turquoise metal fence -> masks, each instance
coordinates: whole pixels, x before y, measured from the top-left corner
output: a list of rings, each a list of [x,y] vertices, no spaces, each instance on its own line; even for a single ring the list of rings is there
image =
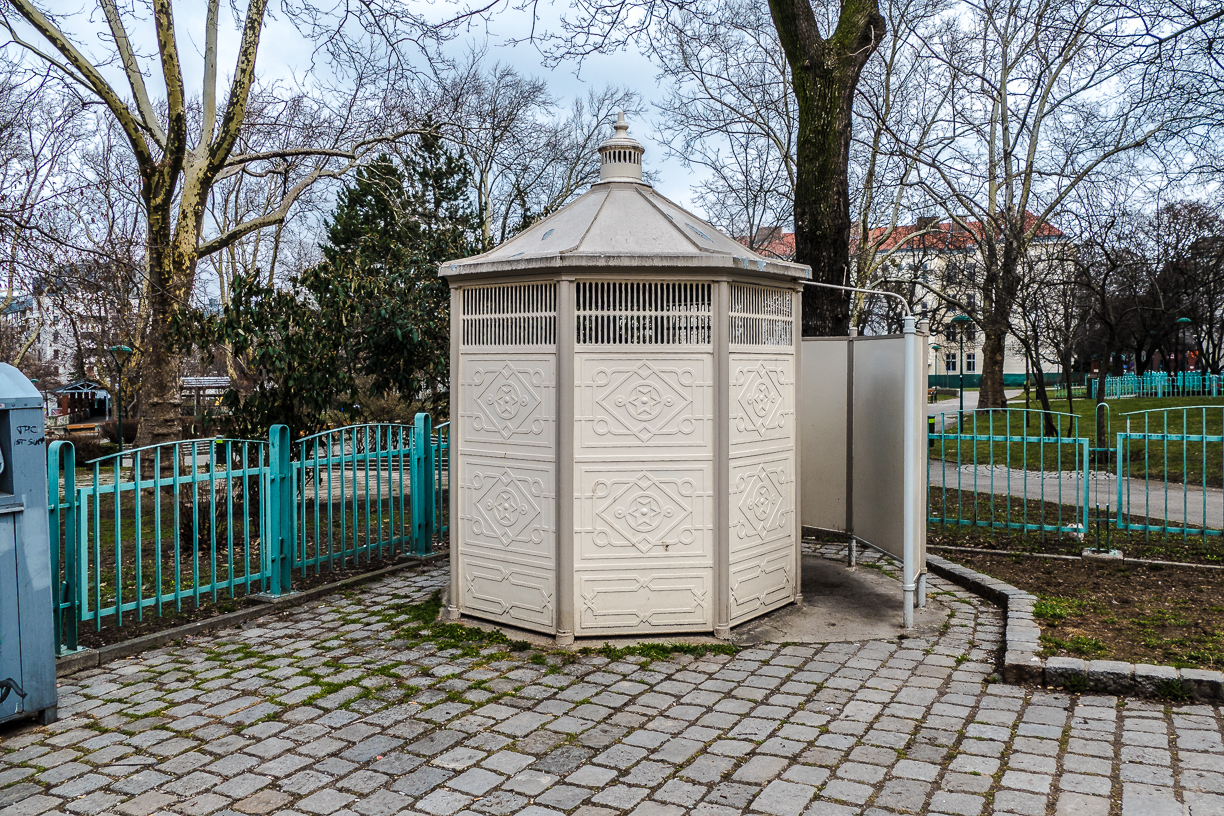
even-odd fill
[[[58,441],[49,447],[49,504],[52,560],[57,580],[56,637],[61,653],[77,649],[81,627],[121,626],[144,617],[263,592],[278,595],[291,591],[295,580],[407,555],[420,557],[433,551],[435,538],[447,532],[449,424],[432,432],[428,415],[418,414],[415,426],[379,424],[352,426],[318,433],[293,442],[285,425],[273,426],[267,440],[202,439],[171,443],[114,454],[87,463],[86,478],[79,481],[72,444]]]
[[[1127,427],[1116,435],[1118,529],[1143,532],[1147,536],[1154,532],[1181,535],[1185,541],[1191,536],[1224,536],[1224,507],[1221,503],[1220,489],[1224,484],[1224,405],[1155,409],[1119,415]]]
[[[1215,397],[1221,394],[1221,376],[1197,372],[1181,372],[1173,374],[1151,370],[1142,376],[1130,373],[1119,376],[1107,376],[1105,382],[1105,399],[1117,399],[1130,397],[1149,398],[1180,397]],[[1096,397],[1099,383],[1095,378],[1090,378],[1082,394]],[[1065,391],[1061,386],[1056,392],[1062,395]]]
[[[1061,439],[1041,435],[1047,433],[1039,411],[967,411],[963,416],[952,410],[933,418],[930,432],[928,522],[959,527],[1001,527],[1026,533],[1076,534],[1079,539],[1091,537],[1091,544],[1107,550],[1116,544],[1111,537],[1111,530],[1124,534],[1122,546],[1139,557],[1184,560],[1224,561],[1224,404],[1170,407],[1125,413],[1111,418],[1109,404],[1097,403],[1095,420],[1099,433],[1082,433],[1078,417],[1062,413],[1052,415]],[[1090,541],[1063,540],[1044,545],[1075,553]]]
[[[1079,437],[1078,416],[1054,412],[1052,419],[1057,428],[1068,428],[1067,436],[1045,436],[1043,412],[1037,410],[1007,409],[991,411],[950,411],[934,415],[929,435],[928,488],[928,522],[944,525],[962,525],[1014,530],[1082,534],[1088,529],[1088,492],[1089,440]]]

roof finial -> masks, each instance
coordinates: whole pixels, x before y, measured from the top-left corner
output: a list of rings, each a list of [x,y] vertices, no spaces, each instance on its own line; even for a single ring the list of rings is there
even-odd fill
[[[618,114],[614,127],[614,135],[600,145],[599,152],[601,157],[600,182],[614,181],[642,183],[642,159],[645,149],[641,144],[627,134],[629,129],[623,109]]]

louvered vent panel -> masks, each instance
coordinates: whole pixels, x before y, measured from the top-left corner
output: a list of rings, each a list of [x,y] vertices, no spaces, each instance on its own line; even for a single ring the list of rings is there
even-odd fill
[[[576,290],[577,345],[707,345],[711,343],[711,283],[621,281],[579,281]]]
[[[465,288],[462,294],[462,341],[464,346],[473,347],[498,346],[556,346],[556,283],[544,283],[495,285]]]
[[[778,347],[791,347],[794,341],[793,304],[792,293],[787,290],[770,287],[733,283],[731,287],[730,322],[730,344],[735,345]]]

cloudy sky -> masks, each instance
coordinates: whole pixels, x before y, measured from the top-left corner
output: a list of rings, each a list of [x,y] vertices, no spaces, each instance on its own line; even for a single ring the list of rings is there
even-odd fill
[[[683,205],[690,206],[689,190],[697,178],[677,160],[664,161],[663,149],[653,137],[655,112],[650,103],[659,96],[655,68],[637,51],[590,58],[582,65],[568,63],[552,68],[545,67],[539,51],[528,45],[507,45],[509,41],[528,34],[534,21],[532,15],[507,4],[490,16],[486,25],[475,26],[447,46],[448,52],[458,58],[474,46],[487,46],[488,60],[509,64],[524,74],[544,78],[563,109],[575,97],[612,82],[639,92],[646,104],[645,121],[630,119],[631,134],[647,147],[646,166],[659,172],[658,190]],[[312,48],[283,17],[280,2],[273,0],[258,59],[258,70],[263,79],[300,77],[309,66]],[[98,36],[106,27],[105,17],[95,0],[44,0],[38,5],[50,12],[86,53],[98,61],[111,56],[108,42]],[[202,81],[202,53],[206,6],[204,0],[177,0],[174,4],[176,29],[183,60],[184,79],[189,89],[199,89]],[[165,96],[158,86],[154,33],[147,0],[118,0],[131,38],[150,78],[150,95]],[[231,2],[223,2],[218,77],[225,84],[234,64],[239,38],[238,26],[230,15]],[[536,30],[555,30],[564,7],[541,2],[537,7]],[[453,13],[457,4],[444,0],[438,3],[421,3],[422,13],[433,19]],[[120,73],[112,68],[109,78],[115,87],[126,90],[127,84]],[[246,2],[234,0],[239,12],[245,12]]]

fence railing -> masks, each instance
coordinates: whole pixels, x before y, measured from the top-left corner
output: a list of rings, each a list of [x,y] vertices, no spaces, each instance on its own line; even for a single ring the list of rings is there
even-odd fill
[[[94,460],[79,474],[71,442],[56,442],[49,447],[49,503],[52,561],[57,583],[56,638],[61,652],[76,650],[82,625],[120,627],[133,621],[263,592],[277,595],[292,591],[295,580],[407,555],[420,557],[433,551],[435,539],[447,532],[445,496],[449,490],[447,423],[432,432],[428,414],[418,414],[415,426],[380,424],[350,426],[315,434],[291,443],[288,428],[274,425],[267,440],[200,439],[136,449]]]
[[[929,435],[928,494],[928,522],[944,525],[963,525],[1023,531],[1082,533],[1088,525],[1088,440],[1079,437],[1079,416],[1057,412],[1050,417],[1037,410],[1007,409],[995,411],[951,411],[933,416]],[[1058,428],[1069,428],[1069,435],[1046,435],[1047,418]]]
[[[1215,397],[1221,395],[1221,376],[1200,372],[1180,372],[1172,374],[1158,371],[1149,371],[1142,375],[1132,373],[1106,377],[1104,399],[1186,397]],[[1072,397],[1096,398],[1099,383],[1097,379],[1089,375],[1084,384],[1071,386]],[[1052,392],[1056,398],[1066,398],[1067,387],[1063,382],[1053,387]]]
[[[1118,529],[1190,536],[1224,536],[1224,514],[1219,511],[1220,490],[1224,485],[1224,406],[1188,406],[1126,413],[1118,417],[1126,422],[1125,430],[1116,434],[1117,490]]]
[[[948,412],[934,417],[931,424],[928,499],[928,521],[946,526],[1002,528],[1027,533],[1073,534],[1087,546],[1109,546],[1111,531],[1124,534],[1127,545],[1157,558],[1199,558],[1224,562],[1224,404],[1150,409],[1110,416],[1109,406],[1101,402],[1096,406],[1095,427],[1081,430],[1078,416],[1056,413],[1051,417],[1061,436],[1051,437],[1040,411],[1019,410]]]

